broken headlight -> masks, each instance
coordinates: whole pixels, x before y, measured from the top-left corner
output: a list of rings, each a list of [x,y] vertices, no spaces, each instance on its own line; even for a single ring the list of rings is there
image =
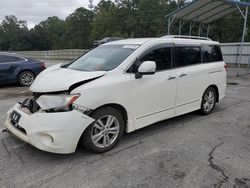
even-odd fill
[[[68,95],[63,94],[61,95],[43,95],[39,97],[36,101],[36,103],[40,106],[42,110],[52,112],[59,112],[68,111],[72,110],[72,105],[75,100],[80,97],[80,94],[76,94]]]

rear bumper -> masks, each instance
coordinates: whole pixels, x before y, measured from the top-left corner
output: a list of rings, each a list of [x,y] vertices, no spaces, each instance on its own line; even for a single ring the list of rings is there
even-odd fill
[[[95,120],[75,110],[69,112],[51,113],[38,112],[30,115],[26,113],[21,109],[20,104],[16,104],[15,106],[10,109],[7,113],[6,119],[4,123],[4,127],[14,135],[25,142],[28,143],[41,150],[54,153],[66,154],[75,152],[78,143],[81,136],[84,130]],[[10,118],[10,113],[15,110],[21,115],[21,117],[18,124],[18,128],[16,128]]]

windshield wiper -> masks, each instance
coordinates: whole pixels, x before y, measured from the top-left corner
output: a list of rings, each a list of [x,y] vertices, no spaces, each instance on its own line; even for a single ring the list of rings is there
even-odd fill
[[[71,64],[73,63],[71,61],[70,63],[66,63],[61,65],[60,68],[66,68]]]

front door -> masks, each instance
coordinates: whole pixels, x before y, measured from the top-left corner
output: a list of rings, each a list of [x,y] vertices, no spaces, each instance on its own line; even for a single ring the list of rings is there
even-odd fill
[[[174,116],[175,111],[176,83],[176,71],[172,69],[172,56],[173,46],[168,45],[166,46],[150,50],[139,58],[137,62],[137,67],[144,61],[156,61],[156,73],[153,75],[144,75],[142,78],[138,79],[135,78],[134,74],[131,74],[132,92],[132,101],[134,106],[133,109],[133,113],[135,124],[135,130],[151,124]]]

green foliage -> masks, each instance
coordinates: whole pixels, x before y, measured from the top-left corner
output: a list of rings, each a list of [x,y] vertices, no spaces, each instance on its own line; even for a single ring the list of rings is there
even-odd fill
[[[89,38],[91,33],[91,23],[92,23],[95,16],[94,12],[88,10],[84,8],[78,8],[75,12],[67,17],[65,23],[66,25],[65,30],[66,28],[65,37],[65,47],[68,48],[87,48],[91,47],[91,42]]]
[[[30,45],[27,41],[29,37],[27,25],[28,24],[24,21],[19,20],[14,16],[6,16],[1,25],[0,26],[0,50],[19,50],[21,49],[28,50],[30,49]]]
[[[36,50],[56,49],[58,49],[62,47],[60,46],[64,46],[64,39],[65,27],[65,23],[64,21],[59,19],[58,17],[54,16],[55,17],[50,17],[46,20],[41,22],[32,29],[30,30],[30,34],[33,39],[34,39],[33,44],[33,49]]]
[[[157,37],[167,34],[167,21],[165,16],[176,9],[178,5],[182,6],[192,0],[105,0],[101,0],[97,7],[92,11],[86,9],[82,7],[77,9],[64,20],[62,20],[55,16],[50,17],[36,25],[35,27],[29,30],[26,21],[19,20],[14,16],[6,16],[0,25],[0,50],[45,50],[56,49],[79,48],[91,48],[94,40],[98,40],[107,37],[121,37],[125,38],[138,37]],[[243,25],[243,20],[240,14],[235,14],[230,17],[217,21],[209,36],[221,42],[237,42],[241,40],[242,29]],[[171,30],[172,34],[178,34],[178,22],[175,22]],[[189,23],[186,23],[182,30],[182,34],[189,34]],[[193,30],[192,35],[198,35],[197,25]],[[249,29],[245,40],[250,41]],[[205,28],[202,32],[204,37],[206,34]],[[250,18],[248,24],[250,24]]]

